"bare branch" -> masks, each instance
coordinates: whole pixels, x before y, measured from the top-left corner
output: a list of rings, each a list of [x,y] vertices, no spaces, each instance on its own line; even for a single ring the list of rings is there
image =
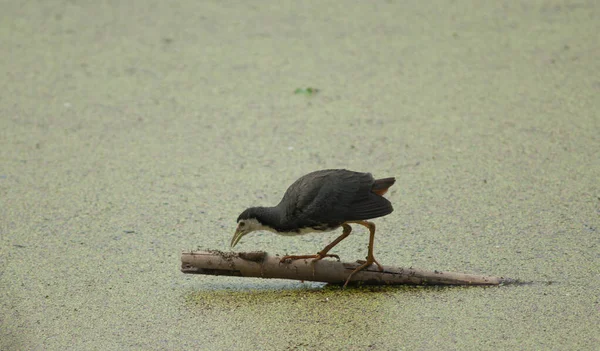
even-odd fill
[[[212,250],[210,251],[201,251],[183,252],[181,256],[182,265],[181,272],[191,274],[221,275],[248,277],[273,278],[323,282],[333,284],[343,284],[349,275],[359,264],[334,261],[323,259],[312,264],[312,259],[302,259],[281,263],[279,257],[270,255],[265,252],[224,252]],[[377,270],[376,265],[355,274],[349,283],[361,283],[371,285],[394,285],[398,284],[421,285],[499,285],[517,282],[507,278],[459,273],[433,271],[428,271],[420,269],[384,266],[383,272]]]

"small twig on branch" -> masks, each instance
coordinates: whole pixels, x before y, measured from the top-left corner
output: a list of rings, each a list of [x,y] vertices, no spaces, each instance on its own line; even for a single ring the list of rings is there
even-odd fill
[[[302,259],[281,263],[279,257],[270,255],[265,252],[224,252],[213,250],[209,251],[201,251],[183,252],[181,256],[182,265],[181,272],[189,274],[222,275],[248,277],[289,279],[307,281],[323,282],[333,284],[343,284],[349,275],[359,264],[334,261],[325,259],[312,263],[312,259]],[[395,285],[399,284],[420,285],[498,285],[515,283],[515,280],[506,278],[459,273],[430,271],[420,269],[384,266],[384,270],[380,272],[375,265],[353,275],[350,283],[359,283],[371,285]]]

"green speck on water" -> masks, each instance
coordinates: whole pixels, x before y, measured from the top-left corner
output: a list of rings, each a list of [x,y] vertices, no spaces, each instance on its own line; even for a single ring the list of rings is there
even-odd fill
[[[310,96],[315,95],[318,91],[319,93],[319,89],[310,87],[306,88],[297,88],[294,92],[294,94],[300,94],[308,96]]]

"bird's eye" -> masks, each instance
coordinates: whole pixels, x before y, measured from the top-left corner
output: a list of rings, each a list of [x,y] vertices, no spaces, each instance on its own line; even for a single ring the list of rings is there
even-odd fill
[[[241,227],[245,226],[245,222],[240,222],[239,225]]]

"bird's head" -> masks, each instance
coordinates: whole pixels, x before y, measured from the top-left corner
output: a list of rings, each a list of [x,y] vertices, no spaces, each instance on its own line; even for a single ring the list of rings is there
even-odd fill
[[[237,220],[238,225],[235,232],[230,244],[232,248],[239,242],[242,237],[254,231],[267,229],[265,227],[258,218],[259,217],[257,211],[253,208],[249,208],[240,214]]]

